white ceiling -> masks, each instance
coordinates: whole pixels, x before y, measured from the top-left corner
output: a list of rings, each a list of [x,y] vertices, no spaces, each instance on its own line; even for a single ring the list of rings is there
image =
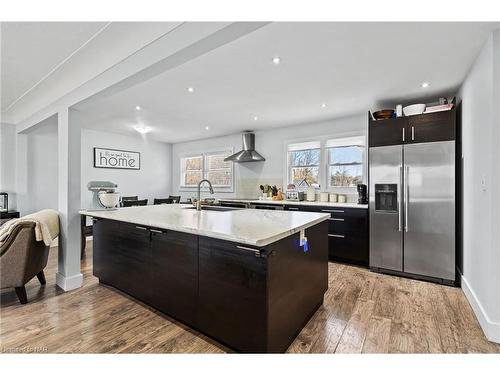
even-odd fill
[[[254,130],[324,120],[374,109],[382,103],[409,101],[414,98],[425,97],[456,91],[492,30],[500,27],[500,23],[273,23],[155,77],[111,96],[88,100],[75,106],[81,113],[85,127],[127,134],[138,134],[133,129],[135,125],[151,126],[150,138],[173,143],[239,132],[246,129]],[[271,60],[277,54],[283,62],[276,67]],[[432,85],[425,90],[419,85],[425,80]],[[194,94],[185,89],[194,86]],[[135,110],[136,105],[143,107],[140,111]],[[326,108],[321,108],[321,103],[327,103]],[[258,115],[258,122],[252,119]]]
[[[1,72],[1,110],[5,111],[19,98],[45,77],[55,68],[76,51],[93,36],[107,24],[104,22],[1,22],[1,45],[2,55],[0,68]]]

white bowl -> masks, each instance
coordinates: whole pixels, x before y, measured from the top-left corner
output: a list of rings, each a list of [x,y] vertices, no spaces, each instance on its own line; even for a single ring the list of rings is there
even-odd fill
[[[426,105],[424,104],[412,104],[414,105],[410,105],[403,108],[403,112],[405,116],[409,116],[421,114],[425,111]]]
[[[116,193],[99,192],[98,196],[101,203],[104,207],[108,208],[112,208],[118,205],[120,197],[120,194],[115,192]]]

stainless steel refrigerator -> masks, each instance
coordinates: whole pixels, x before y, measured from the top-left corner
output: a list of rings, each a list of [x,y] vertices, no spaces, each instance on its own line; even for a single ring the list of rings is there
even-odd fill
[[[370,227],[370,268],[375,270],[402,273],[429,278],[445,283],[453,283],[455,277],[455,141],[448,141],[377,147],[370,148],[369,153],[370,188],[369,193]]]

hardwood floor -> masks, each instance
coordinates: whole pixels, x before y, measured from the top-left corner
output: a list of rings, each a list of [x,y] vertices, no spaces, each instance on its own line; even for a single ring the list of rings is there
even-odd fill
[[[287,350],[292,353],[461,353],[500,352],[500,346],[487,341],[461,289],[373,273],[361,268],[331,263],[329,269],[329,287],[324,303]],[[85,281],[82,288],[65,293],[55,287],[55,274],[57,270],[57,249],[51,249],[48,266],[45,271],[48,284],[41,286],[36,278],[27,284],[28,305],[20,305],[13,289],[2,291],[0,314],[0,352],[92,353],[219,353],[228,351],[223,346],[156,311],[111,288],[99,284],[97,279],[92,276],[92,251],[89,245],[86,256],[81,263]]]

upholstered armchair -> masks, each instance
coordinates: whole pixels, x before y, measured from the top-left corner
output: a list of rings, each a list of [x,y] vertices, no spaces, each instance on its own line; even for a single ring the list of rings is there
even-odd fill
[[[15,288],[16,293],[21,303],[26,305],[27,299],[25,284],[36,276],[42,285],[46,284],[43,270],[47,264],[49,249],[44,242],[35,240],[35,222],[25,222],[17,225],[15,227],[0,247],[0,285],[1,289],[8,288]]]

